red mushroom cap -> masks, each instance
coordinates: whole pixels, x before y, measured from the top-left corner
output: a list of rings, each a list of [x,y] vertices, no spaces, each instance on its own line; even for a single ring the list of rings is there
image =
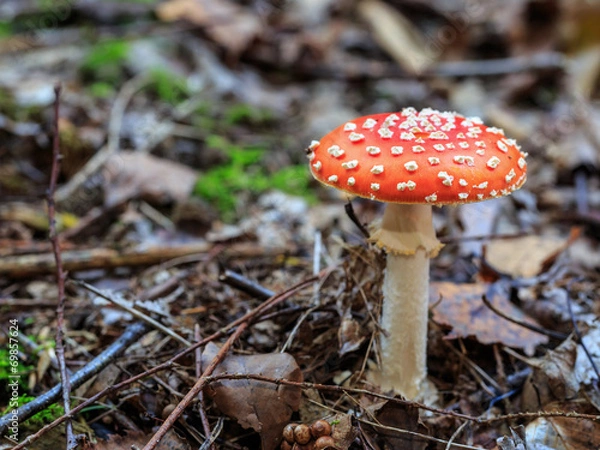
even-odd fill
[[[385,202],[406,203],[453,204],[475,202],[506,195],[520,188],[526,180],[526,156],[513,139],[507,139],[501,129],[485,126],[479,118],[468,118],[453,112],[441,112],[428,108],[418,112],[409,106],[398,113],[385,113],[366,116],[352,120],[330,132],[319,141],[313,141],[308,150],[311,172],[316,179],[325,184],[355,195]]]

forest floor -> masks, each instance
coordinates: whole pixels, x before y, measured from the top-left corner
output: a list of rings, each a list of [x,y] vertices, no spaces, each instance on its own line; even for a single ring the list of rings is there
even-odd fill
[[[582,0],[513,2],[353,0],[60,0],[2,0],[0,12],[0,449],[279,449],[600,449],[600,301],[600,181],[598,168],[600,143],[600,4]],[[360,198],[350,199],[312,179],[305,150],[311,142],[354,117],[380,112],[397,112],[408,106],[458,112],[504,130],[528,155],[527,184],[510,196],[476,204],[434,208],[434,225],[443,248],[431,264],[427,368],[437,398],[422,402],[405,399],[381,388],[376,380],[385,253],[366,240],[360,226],[371,227],[383,213],[383,204]],[[323,425],[327,421],[330,448],[302,434]],[[296,438],[282,438],[295,426]],[[66,378],[71,389],[58,388]]]

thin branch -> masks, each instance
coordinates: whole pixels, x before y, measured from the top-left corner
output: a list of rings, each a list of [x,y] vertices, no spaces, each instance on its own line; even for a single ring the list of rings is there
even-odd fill
[[[63,251],[62,256],[63,270],[72,271],[78,271],[101,268],[106,269],[127,266],[150,266],[158,264],[170,259],[188,257],[190,262],[209,257],[212,251],[221,248],[221,244],[213,244],[198,240],[179,244],[166,243],[149,246],[140,246],[125,250],[108,247]],[[56,266],[52,253],[39,253],[0,257],[0,274],[15,278],[48,273],[52,273]],[[231,257],[248,258],[259,256],[275,256],[296,251],[287,247],[267,249],[254,243],[248,242],[239,242],[231,245],[221,251],[220,256],[227,258]]]
[[[582,347],[585,353],[596,376],[596,380],[600,379],[600,374],[597,366],[595,363],[594,359],[583,341],[583,337],[576,322],[572,308],[571,300],[570,296],[567,291],[565,296],[566,298],[569,315],[572,323],[574,332],[578,342]],[[594,384],[595,389],[598,393],[598,385],[597,380]]]
[[[370,234],[366,227],[361,223],[356,214],[352,204],[349,200],[344,206],[346,214],[350,220],[354,223],[361,233],[366,239],[370,239]]]
[[[445,450],[450,450],[452,446],[457,446],[457,444],[454,444],[455,439],[457,438],[469,422],[465,421],[457,428],[448,441]]]
[[[73,280],[74,283],[80,286],[102,298],[111,302],[137,318],[149,324],[158,330],[174,339],[187,347],[191,347],[192,343],[152,318],[140,311],[124,303],[124,302],[110,296],[93,286],[81,280]]]
[[[515,324],[523,327],[530,330],[541,334],[546,335],[554,339],[563,340],[569,336],[567,334],[558,332],[540,327],[515,318],[509,316],[504,313],[496,308],[487,298],[487,297],[484,293],[482,296],[482,301],[486,307],[499,316]]]
[[[58,297],[56,312],[57,327],[56,332],[56,349],[62,388],[62,401],[65,414],[69,414],[71,409],[70,402],[71,385],[65,359],[64,336],[65,332],[64,309],[66,299],[64,286],[66,274],[63,270],[60,245],[56,229],[56,219],[55,196],[62,155],[60,153],[59,118],[59,113],[61,86],[57,84],[54,89],[55,96],[54,109],[54,125],[52,147],[53,154],[50,181],[47,196],[49,228],[49,239],[51,243],[55,262]],[[77,445],[71,420],[67,420],[66,425],[66,450],[74,449]]]
[[[220,281],[245,293],[260,300],[265,300],[274,295],[274,292],[247,278],[237,273],[230,270],[225,270],[219,277],[219,281]]]
[[[119,151],[119,140],[122,123],[126,108],[132,97],[150,81],[146,74],[142,74],[131,79],[124,83],[113,104],[110,116],[108,128],[108,137],[107,144],[98,151],[86,164],[82,169],[77,172],[70,181],[59,189],[57,193],[57,198],[60,203],[70,198],[85,184],[87,180],[101,168],[111,156]]]
[[[467,236],[447,236],[439,237],[440,242],[446,244],[463,242],[476,241],[508,240],[528,236],[535,235],[536,233],[532,231],[525,231],[523,232],[510,233],[494,234],[495,233],[490,234]]]
[[[213,439],[209,422],[204,409],[205,407],[203,390],[198,393],[198,399],[199,405],[198,409],[205,437],[205,442],[207,446],[207,450],[215,450],[212,444]],[[202,352],[200,348],[195,349],[195,364],[196,376],[199,380],[203,374],[201,369],[202,365],[201,356]],[[201,341],[200,328],[199,324],[195,324],[194,335],[195,342]]]

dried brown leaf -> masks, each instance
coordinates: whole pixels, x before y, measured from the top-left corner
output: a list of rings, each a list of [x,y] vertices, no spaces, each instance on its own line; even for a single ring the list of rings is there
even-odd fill
[[[501,317],[485,306],[482,300],[482,296],[487,293],[488,288],[487,284],[458,284],[450,282],[438,282],[432,284],[430,300],[432,304],[442,298],[433,310],[433,319],[438,323],[452,327],[452,331],[447,335],[448,339],[473,336],[482,344],[501,343],[509,347],[523,349],[528,356],[533,354],[537,346],[548,342],[548,337],[530,330],[507,320]],[[538,325],[535,321],[528,317],[499,292],[488,299],[493,306],[508,316],[533,325]]]
[[[358,349],[366,337],[362,335],[360,324],[350,316],[347,316],[342,319],[338,332],[338,339],[340,347],[340,355],[352,352]]]
[[[176,200],[183,200],[189,196],[198,176],[195,171],[179,163],[155,157],[146,153],[134,152],[120,152],[110,158],[105,167],[104,173],[105,177],[105,205],[114,205],[131,198],[142,198],[152,202],[162,202]]]
[[[139,433],[130,432],[123,436],[119,435],[111,435],[108,440],[101,440],[94,446],[94,450],[103,450],[126,449],[141,448],[145,446],[148,440],[148,436],[144,433],[139,432]],[[191,448],[185,439],[177,435],[175,431],[171,429],[167,433],[156,447],[156,450],[188,450]]]
[[[220,410],[225,414],[233,418],[244,428],[252,428],[260,434],[263,450],[274,450],[279,444],[283,428],[289,421],[293,412],[299,408],[301,397],[301,392],[299,388],[254,380],[248,379],[224,380],[210,384],[205,390],[206,394],[211,396]],[[214,375],[226,373],[234,374],[258,374],[275,379],[283,378],[293,381],[302,381],[302,374],[298,365],[291,355],[284,353],[273,353],[246,356],[230,355],[215,369]],[[209,343],[202,355],[202,366],[208,365],[218,352],[218,346]]]
[[[523,394],[523,408],[533,411],[545,406],[548,402],[557,401],[562,402],[576,397],[581,390],[595,382],[597,377],[588,356],[583,347],[570,338],[555,349],[549,350],[543,357],[529,360],[529,364],[534,368],[533,373],[524,387]],[[594,323],[586,330],[587,326],[580,325],[583,333],[582,341],[597,366],[600,364],[599,352],[600,326]]]
[[[385,426],[385,428],[375,427],[378,436],[385,444],[387,448],[392,448],[396,449],[405,448],[415,450],[419,450],[425,448],[427,441],[418,437],[414,433],[427,434],[425,426],[419,420],[419,413],[418,409],[402,404],[390,402],[384,402],[371,405],[368,409],[375,414],[378,423]]]
[[[497,439],[497,443],[500,450],[527,450],[525,440],[525,429],[521,424],[515,428],[510,427],[511,436],[503,436]]]
[[[357,435],[357,430],[352,424],[352,418],[350,415],[338,413],[332,418],[327,420],[332,424],[332,431],[331,436],[334,440],[336,444],[336,449],[341,450],[347,450],[354,441]]]
[[[549,350],[543,358],[529,360],[530,365],[534,367],[534,371],[532,375],[524,385],[523,396],[523,407],[527,410],[536,410],[553,400],[563,400],[568,398],[572,398],[577,394],[579,384],[574,377],[574,367],[576,355],[576,343],[572,340],[567,340],[554,350]]]
[[[570,450],[587,450],[600,448],[600,422],[588,420],[577,420],[567,417],[540,417],[526,426],[526,440],[528,448],[537,449]],[[574,401],[572,402],[554,403],[547,406],[545,410],[562,411],[566,415],[573,412],[584,413],[596,413],[584,401]]]
[[[486,253],[486,262],[500,272],[510,275],[514,278],[519,278],[523,277],[527,278],[534,277],[542,272],[546,266],[548,261],[555,259],[561,252],[565,250],[569,243],[568,239],[550,236],[536,236],[532,235],[509,239],[498,240],[492,242],[487,246]]]
[[[194,24],[205,28],[206,33],[230,52],[230,54],[237,55],[245,50],[248,46],[262,31],[262,24],[258,16],[253,15],[233,2],[226,0],[171,0],[159,5],[157,9],[157,16],[162,20],[167,21],[186,20]]]

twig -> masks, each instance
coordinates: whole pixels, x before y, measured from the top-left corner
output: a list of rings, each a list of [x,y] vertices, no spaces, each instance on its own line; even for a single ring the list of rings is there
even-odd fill
[[[146,85],[149,80],[146,74],[142,74],[129,80],[124,83],[113,104],[110,116],[108,128],[108,138],[106,146],[100,149],[71,180],[57,191],[57,202],[63,202],[70,198],[79,189],[84,185],[87,180],[101,168],[112,155],[118,152],[119,148],[119,140],[122,121],[125,111],[127,105],[135,93]]]
[[[445,450],[450,450],[453,445],[456,446],[456,444],[454,444],[454,441],[460,434],[469,422],[465,421],[457,428],[448,441]]]
[[[131,249],[122,250],[110,248],[100,248],[66,251],[62,252],[62,262],[64,271],[72,271],[85,270],[102,268],[106,269],[127,266],[151,266],[170,259],[206,253],[221,245],[219,244],[211,244],[204,241],[196,241],[178,245],[166,243],[162,245],[142,246]],[[43,253],[41,254],[10,256],[0,258],[0,274],[12,277],[22,277],[54,272],[56,265],[52,253]],[[285,254],[290,254],[290,248],[268,249],[253,243],[242,243],[233,244],[223,249],[220,256],[245,258],[249,257]]]
[[[314,305],[309,308],[297,319],[295,324],[284,344],[280,350],[280,353],[284,353],[291,344],[295,338],[301,326],[308,317],[321,307],[318,305]]]
[[[368,239],[370,237],[370,233],[366,228],[360,221],[357,216],[354,210],[352,203],[349,200],[344,206],[346,214],[351,221],[355,224],[363,236]]]
[[[320,270],[322,251],[322,236],[320,231],[316,230],[314,234],[313,259],[313,275],[319,274]],[[318,282],[315,282],[314,288],[313,299],[313,305],[318,305],[320,302],[320,287]]]
[[[202,390],[207,383],[207,379],[213,372],[218,364],[222,362],[232,345],[248,327],[248,321],[240,324],[234,332],[225,343],[195,384],[186,395],[169,415],[158,430],[142,450],[154,450],[160,441],[173,426],[178,419]]]
[[[45,308],[56,307],[56,301],[52,300],[39,299],[23,298],[0,298],[0,307],[8,307],[8,309],[14,312],[14,309],[19,308],[23,308],[31,310],[33,308]]]
[[[78,405],[71,410],[71,417],[72,417],[86,407],[94,403],[99,399],[142,379],[146,378],[156,373],[173,367],[177,360],[198,348],[208,343],[225,335],[228,331],[244,322],[250,322],[254,320],[265,312],[279,304],[298,292],[312,285],[317,277],[311,277],[299,283],[287,290],[270,298],[257,307],[220,330],[205,338],[177,354],[168,360],[144,372],[131,377],[117,384],[109,386]],[[47,432],[64,422],[69,416],[63,415],[47,425],[43,427],[35,433],[30,435],[23,441],[10,450],[22,450],[32,443],[36,441]],[[319,277],[324,277],[329,273],[331,269],[327,269],[322,272]]]
[[[102,298],[109,301],[141,320],[149,324],[163,333],[173,338],[187,347],[193,346],[191,342],[190,342],[173,331],[147,315],[138,310],[127,305],[125,303],[114,298],[91,285],[83,281],[77,280],[73,280],[72,282],[80,286]]]
[[[487,297],[484,293],[482,296],[482,301],[486,307],[499,316],[515,324],[523,327],[530,330],[541,334],[546,335],[554,339],[563,340],[569,336],[566,334],[543,328],[526,322],[509,316],[504,313],[496,308],[487,298]]]
[[[494,76],[511,74],[537,70],[564,70],[567,62],[563,54],[556,52],[541,52],[531,56],[514,57],[482,60],[471,60],[444,62],[439,63],[421,75],[424,77],[437,76],[451,77],[478,76]]]
[[[557,52],[542,52],[533,56],[515,57],[481,60],[476,60],[440,62],[432,66],[426,71],[419,74],[419,78],[426,79],[445,77],[478,77],[499,76],[517,73],[540,71],[564,71],[567,63],[565,56]],[[348,67],[342,67],[323,64],[309,68],[298,66],[294,67],[294,75],[317,79],[328,79],[348,81],[358,80],[401,79],[414,79],[414,74],[403,70],[395,63],[371,60]],[[253,56],[252,62],[274,69],[281,68],[274,60]]]
[[[205,406],[204,401],[204,395],[202,390],[198,394],[198,399],[199,405],[198,410],[200,417],[205,436],[205,441],[212,442],[212,435],[209,422],[204,409]],[[199,379],[202,375],[202,369],[201,371],[202,363],[201,356],[202,352],[200,348],[195,349],[195,363],[196,377]],[[200,328],[199,324],[195,324],[194,335],[195,341],[197,342],[201,341]],[[214,450],[214,447],[211,442],[207,447],[207,450]]]
[[[251,296],[260,300],[265,300],[273,296],[274,292],[260,285],[237,273],[230,270],[225,270],[219,277],[219,281],[248,294]]]
[[[56,220],[55,195],[61,159],[60,148],[59,123],[59,113],[61,86],[57,84],[54,89],[55,96],[54,109],[54,125],[52,147],[53,154],[49,187],[47,195],[49,230],[49,239],[52,245],[52,249],[55,262],[55,270],[57,283],[58,297],[56,312],[57,327],[56,332],[56,351],[62,387],[62,401],[65,414],[70,414],[70,400],[71,386],[65,360],[64,335],[65,331],[64,314],[64,309],[66,298],[64,285],[66,274],[63,270],[60,245],[56,229]],[[74,449],[77,445],[71,420],[66,420],[66,450]]]
[[[214,443],[220,434],[223,428],[224,419],[223,417],[219,417],[217,421],[217,423],[211,435],[210,439],[205,441],[200,447],[199,450],[210,450],[214,449]]]
[[[150,328],[146,325],[140,322],[136,322],[126,328],[122,335],[101,353],[93,359],[84,367],[71,376],[71,388],[76,389],[101,371],[123,353],[130,345],[136,341],[144,334],[148,332]],[[40,395],[30,402],[18,408],[16,413],[18,418],[19,424],[56,402],[59,398],[62,391],[62,385],[58,384],[45,393]],[[12,420],[12,414],[0,417],[0,435],[4,432]],[[74,414],[75,408],[74,408],[71,415]]]
[[[580,168],[575,170],[574,175],[575,196],[577,213],[578,215],[583,216],[590,214],[589,197],[588,175],[585,169]]]
[[[566,298],[569,315],[573,326],[574,333],[577,339],[577,341],[582,347],[589,361],[591,366],[594,371],[596,376],[596,380],[600,379],[600,374],[594,360],[587,347],[583,341],[583,337],[576,322],[573,312],[572,308],[570,294],[569,296],[568,291],[565,296]],[[598,382],[594,383],[594,389],[598,392]],[[571,285],[574,280],[570,282]],[[568,290],[570,292],[570,285]]]
[[[445,244],[461,242],[478,241],[507,240],[514,239],[522,237],[529,236],[536,233],[529,231],[524,232],[511,233],[495,234],[489,234],[469,236],[451,236],[439,237],[439,241]]]
[[[485,393],[486,393],[491,397],[495,396],[497,392],[502,392],[502,387],[478,365],[465,354],[457,349],[449,341],[442,340],[443,345],[459,357],[460,361],[466,364],[474,377],[478,382]]]

